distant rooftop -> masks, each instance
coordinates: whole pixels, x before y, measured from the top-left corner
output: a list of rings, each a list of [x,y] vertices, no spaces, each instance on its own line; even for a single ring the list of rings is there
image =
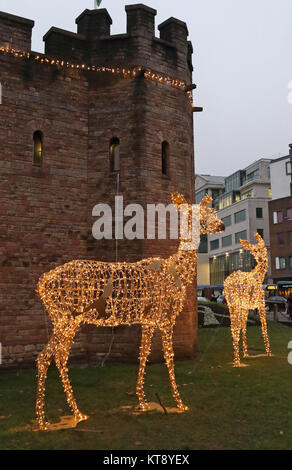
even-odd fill
[[[199,174],[201,175],[196,175],[201,177],[211,183],[223,183],[223,185],[225,181],[225,177],[221,176],[217,176],[207,175]]]
[[[280,162],[278,161],[284,160],[288,158],[291,158],[292,152],[292,144],[289,144],[289,154],[273,160],[272,163],[272,164],[275,163]]]

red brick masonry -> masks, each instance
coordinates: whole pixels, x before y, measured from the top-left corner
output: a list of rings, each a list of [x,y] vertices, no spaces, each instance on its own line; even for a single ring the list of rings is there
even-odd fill
[[[22,58],[0,53],[0,80],[2,84],[3,99],[0,109],[0,338],[3,348],[3,367],[31,365],[47,340],[50,327],[49,318],[35,292],[37,281],[42,273],[73,259],[92,259],[112,261],[116,260],[115,241],[95,241],[91,232],[93,223],[92,212],[94,205],[102,202],[113,204],[116,188],[116,174],[110,172],[109,155],[109,143],[112,136],[120,139],[121,155],[120,193],[124,196],[125,203],[169,203],[172,190],[182,192],[190,202],[194,201],[193,111],[187,95],[183,90],[145,79],[142,74],[126,79],[119,75],[64,69]],[[154,37],[154,22],[156,11],[143,5],[127,6],[127,34],[110,36],[111,19],[106,9],[86,10],[77,18],[78,34],[51,28],[44,38],[46,55],[77,63],[95,65],[128,67],[139,65],[192,83],[192,48],[185,23],[172,18],[159,26],[160,38]],[[177,358],[188,358],[194,356],[197,333],[197,318],[194,285],[189,291],[187,304],[177,323],[175,334],[175,352]],[[79,333],[72,352],[74,360],[96,363],[108,351],[112,335],[112,330],[85,326]],[[31,47],[32,21],[0,12],[0,45],[28,51]],[[177,243],[173,241],[120,241],[118,247],[118,260],[133,261],[157,255],[165,258],[176,251]],[[137,361],[140,340],[140,326],[116,328],[110,360]],[[41,168],[32,165],[33,133],[39,129],[44,135],[43,164]],[[170,152],[168,175],[161,175],[161,143],[166,140],[169,144]],[[160,340],[155,336],[151,360],[160,360]]]

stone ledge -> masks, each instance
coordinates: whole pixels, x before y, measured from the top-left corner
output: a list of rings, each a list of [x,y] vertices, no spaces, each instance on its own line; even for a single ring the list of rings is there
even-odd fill
[[[99,39],[102,41],[109,41],[123,39],[129,39],[130,37],[127,33],[122,33],[120,34],[113,35],[107,36],[101,36]],[[133,37],[135,36],[131,36],[131,39]],[[137,34],[136,36],[138,36]]]
[[[112,19],[107,10],[108,9],[102,8],[104,9],[92,10],[86,9],[76,18],[75,23],[78,24],[82,18],[86,15],[91,16],[102,15],[102,14],[106,16],[108,19],[110,24],[113,24]]]
[[[28,19],[14,15],[1,11],[0,12],[0,17],[1,19],[5,19],[10,21],[28,25],[29,26],[33,27],[35,23],[33,20]]]
[[[126,5],[125,7],[125,11],[138,10],[136,9],[147,11],[145,12],[152,13],[153,15],[157,15],[157,10],[154,9],[143,4],[136,4],[132,5]]]
[[[86,39],[85,35],[76,33],[58,28],[56,27],[51,27],[47,33],[43,36],[43,41],[47,41],[46,40],[51,34],[56,33],[60,35],[63,35],[71,38],[76,39],[83,41],[87,40]]]
[[[171,17],[159,25],[158,28],[159,31],[164,28],[170,24],[174,24],[178,25],[182,27],[186,30],[188,36],[189,34],[188,29],[186,23],[180,20],[173,17]]]

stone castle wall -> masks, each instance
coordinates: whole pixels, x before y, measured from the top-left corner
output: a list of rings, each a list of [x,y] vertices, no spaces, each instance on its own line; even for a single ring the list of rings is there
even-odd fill
[[[194,199],[193,110],[187,93],[181,89],[146,79],[142,72],[133,77],[124,78],[121,74],[56,67],[33,59],[0,53],[0,79],[4,96],[0,108],[0,333],[4,366],[31,365],[48,339],[51,327],[49,318],[35,292],[37,281],[42,273],[73,259],[93,259],[109,261],[134,261],[153,256],[167,257],[177,250],[177,242],[164,240],[119,241],[117,251],[115,241],[96,241],[92,236],[92,210],[95,204],[105,202],[112,205],[117,191],[116,174],[110,172],[109,157],[109,143],[112,137],[118,137],[120,141],[121,164],[119,194],[124,196],[124,203],[170,203],[170,192],[178,191],[184,194],[191,203]],[[111,18],[106,10],[85,10],[76,21],[78,30],[77,34],[53,28],[44,36],[46,56],[78,64],[127,67],[139,66],[191,83],[192,73],[191,56],[192,50],[185,23],[172,18],[159,26],[160,38],[154,36],[155,11],[143,5],[127,6],[127,34],[110,36]],[[77,336],[72,356],[83,362],[96,362],[108,352],[113,333],[111,329],[84,326]],[[195,351],[197,332],[195,290],[194,285],[189,288],[187,305],[177,321],[175,333],[175,351],[178,358],[192,357]],[[33,22],[0,12],[0,46],[29,51]],[[141,332],[139,326],[127,327],[115,328],[110,360],[137,361]],[[41,168],[32,165],[33,134],[39,129],[44,135],[43,164]],[[161,175],[161,143],[166,140],[170,145],[169,174]],[[155,361],[161,358],[160,339],[155,335],[151,359]]]

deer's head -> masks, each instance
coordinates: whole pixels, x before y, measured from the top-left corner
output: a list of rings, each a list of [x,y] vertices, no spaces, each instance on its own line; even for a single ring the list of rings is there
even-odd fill
[[[207,195],[201,202],[200,206],[196,205],[192,205],[187,202],[183,195],[176,193],[172,195],[172,201],[183,214],[182,220],[183,220],[182,226],[183,230],[181,231],[180,238],[181,245],[183,245],[183,250],[192,250],[197,249],[200,241],[200,234],[215,233],[223,231],[225,227],[221,220],[217,216],[215,209],[209,207],[210,202],[212,201],[212,197]]]
[[[212,197],[210,195],[206,195],[202,200],[200,204],[200,234],[215,233],[219,233],[225,231],[225,226],[221,220],[217,216],[215,209],[210,207],[209,206],[212,201]]]
[[[256,232],[255,235],[256,240],[259,242],[253,245],[248,242],[248,241],[244,240],[240,240],[241,244],[245,250],[250,251],[250,252],[254,257],[258,264],[262,265],[264,264],[267,268],[268,262],[268,254],[266,246],[264,241],[262,237]]]

